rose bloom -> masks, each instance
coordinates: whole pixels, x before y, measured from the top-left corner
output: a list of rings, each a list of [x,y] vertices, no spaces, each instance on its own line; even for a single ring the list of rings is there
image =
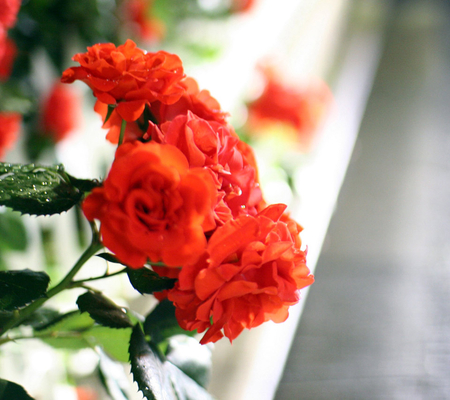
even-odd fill
[[[0,80],[5,81],[10,77],[15,57],[17,53],[17,48],[14,42],[6,36],[6,32],[2,31],[0,27]]]
[[[58,82],[56,82],[51,89],[49,95],[43,102],[42,109],[41,123],[44,134],[52,137],[56,143],[64,139],[75,129],[79,126],[82,116],[81,103],[81,99],[75,91],[71,88]]]
[[[297,139],[305,150],[309,149],[315,133],[319,126],[331,101],[332,97],[330,90],[324,82],[319,81],[307,88],[301,89],[284,84],[271,70],[265,70],[266,85],[260,97],[250,104],[248,108],[249,114],[249,125],[251,130],[257,131],[267,125],[276,122],[280,122],[291,126],[295,132]]]
[[[297,303],[299,299],[298,290],[312,284],[314,279],[306,265],[306,253],[300,249],[301,243],[299,236],[301,227],[283,214],[286,205],[279,204],[268,207],[256,216],[242,216],[229,222],[216,230],[209,240],[207,250],[197,263],[182,268],[174,288],[168,291],[168,299],[174,303],[178,322],[182,328],[191,331],[206,332],[200,343],[216,342],[225,335],[232,342],[245,328],[250,329],[270,320],[279,324],[287,319],[289,306]]]
[[[16,23],[17,17],[21,4],[22,0],[0,0],[0,23],[6,30],[13,27]]]
[[[0,112],[0,158],[3,158],[6,150],[10,149],[17,140],[20,129],[22,118],[20,114],[13,112]]]
[[[170,105],[159,102],[152,103],[152,111],[159,123],[173,120],[176,117],[182,114],[186,114],[189,110],[199,117],[208,121],[215,121],[225,125],[228,114],[222,111],[220,105],[216,99],[210,95],[210,92],[206,90],[200,90],[196,81],[192,77],[187,77],[180,82],[185,91],[178,101]]]
[[[186,115],[180,115],[171,121],[164,123],[159,127],[152,123],[148,132],[151,138],[157,142],[172,144],[181,150],[188,160],[191,167],[207,167],[212,170],[217,178],[219,192],[223,198],[223,202],[218,201],[218,207],[216,211],[222,216],[217,218],[219,223],[243,213],[257,214],[256,207],[263,200],[257,177],[257,169],[252,150],[249,146],[239,140],[232,128],[214,121],[207,121],[188,111]]]
[[[94,96],[103,103],[117,105],[116,109],[120,117],[130,122],[138,119],[143,112],[146,104],[150,105],[153,101],[159,101],[166,104],[171,104],[177,101],[183,93],[185,89],[178,83],[184,76],[182,64],[178,56],[162,51],[154,53],[147,53],[137,47],[133,41],[127,40],[123,45],[116,47],[113,43],[97,44],[88,48],[88,52],[76,54],[72,59],[80,63],[80,67],[72,67],[64,71],[61,79],[63,83],[71,83],[76,80],[80,80],[86,83],[93,91]]]
[[[152,262],[162,262],[171,267],[175,267],[195,262],[204,251],[206,244],[205,232],[214,228],[214,221],[212,217],[213,207],[217,194],[212,175],[206,168],[189,168],[189,163],[180,150],[171,145],[152,142],[146,143],[137,141],[125,143],[118,147],[115,158],[108,176],[100,188],[95,188],[82,204],[83,210],[88,220],[98,219],[103,242],[123,263],[134,268],[142,267],[148,260]]]

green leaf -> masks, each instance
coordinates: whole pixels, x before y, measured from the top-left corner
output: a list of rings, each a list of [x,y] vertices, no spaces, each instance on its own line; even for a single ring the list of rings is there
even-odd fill
[[[158,304],[146,318],[144,324],[144,332],[151,337],[152,341],[158,344],[169,337],[180,334],[190,335],[194,335],[196,331],[190,332],[185,330],[180,327],[175,316],[175,308],[172,302],[166,299]]]
[[[160,277],[157,273],[147,268],[143,268],[137,269],[128,268],[127,272],[130,282],[135,289],[142,294],[152,294],[152,293],[172,288],[177,280],[164,277]]]
[[[28,244],[28,240],[26,230],[22,218],[18,214],[8,211],[0,214],[0,246],[6,249],[18,251],[22,251],[26,250]]]
[[[139,389],[148,400],[212,400],[213,398],[205,389],[200,386],[192,379],[169,361],[162,361],[162,357],[154,344],[146,342],[144,335],[138,323],[134,329],[130,341],[130,347],[129,349],[132,375],[135,381],[138,385]]]
[[[128,328],[133,326],[133,325],[128,315],[119,307],[106,297],[99,293],[87,292],[77,298],[77,305],[81,312],[87,312],[95,321],[104,326],[115,328]]]
[[[127,363],[129,359],[128,352],[128,346],[133,328],[117,329],[97,325],[83,333],[83,337],[92,345],[100,345],[107,354],[114,359],[123,363]]]
[[[47,167],[31,164],[24,165],[20,164],[16,164],[0,163],[0,205],[9,207],[16,211],[32,215],[50,215],[63,212],[68,210],[80,202],[84,192],[77,189],[71,182],[62,165]]]
[[[123,365],[110,359],[101,349],[97,349],[99,356],[99,364],[98,371],[101,382],[112,400],[129,400],[128,391],[129,385],[129,381],[124,371]]]
[[[204,388],[200,386],[192,379],[184,373],[178,368],[170,362],[166,361],[164,365],[165,372],[169,377],[173,387],[176,393],[176,399],[181,400],[214,400],[213,396],[207,392]]]
[[[123,265],[113,254],[109,253],[101,253],[96,255],[96,256],[102,258],[107,261],[113,263],[121,264]]]
[[[43,272],[35,272],[28,269],[23,270],[9,271],[0,271],[0,309],[9,311],[17,309],[26,305],[37,299],[44,297],[50,280],[49,276]]]
[[[81,312],[77,310],[56,317],[43,326],[36,327],[35,330],[41,334],[53,333],[58,332],[67,332],[72,331],[81,332],[86,330],[90,328],[94,325],[95,321],[87,314]]]
[[[148,400],[178,400],[174,392],[169,379],[165,372],[164,367],[159,355],[156,347],[146,342],[144,335],[139,324],[134,327],[131,337],[129,349],[131,368],[134,380],[137,384],[139,389]]]
[[[35,328],[36,336],[49,345],[58,349],[69,349],[76,350],[88,347],[90,347],[90,343],[84,338],[84,333],[94,326],[95,321],[86,313],[81,313],[78,311],[74,311],[57,317],[42,327]]]
[[[212,356],[210,347],[202,345],[194,338],[183,335],[178,335],[169,339],[166,355],[167,359],[202,387],[206,388],[210,380],[212,363],[211,356]]]
[[[15,383],[2,379],[0,379],[0,400],[35,400],[30,396],[29,396],[25,389],[21,386]]]

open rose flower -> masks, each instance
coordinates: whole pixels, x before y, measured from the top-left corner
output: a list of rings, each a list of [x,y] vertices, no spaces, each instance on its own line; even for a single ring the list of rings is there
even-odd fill
[[[0,159],[4,157],[5,152],[11,148],[17,140],[20,129],[22,118],[20,114],[13,112],[0,112]]]
[[[216,230],[209,240],[207,250],[195,265],[185,266],[181,269],[178,280],[174,288],[168,291],[168,297],[176,306],[176,316],[180,326],[187,330],[206,331],[200,343],[214,342],[226,335],[232,342],[245,328],[250,329],[270,320],[277,323],[285,321],[288,316],[288,307],[298,302],[299,298],[298,290],[312,284],[314,279],[306,265],[306,253],[300,249],[301,244],[299,236],[300,226],[283,214],[286,205],[277,204],[266,208],[256,216],[242,216],[229,222]]]
[[[153,142],[143,143],[137,141],[122,144],[118,149],[109,174],[101,188],[96,188],[84,201],[83,210],[88,220],[99,219],[103,243],[123,262],[131,267],[140,268],[149,260],[153,262],[162,262],[171,267],[175,267],[195,262],[204,251],[206,244],[205,232],[215,228],[211,216],[217,193],[211,172],[203,168],[190,168],[186,157],[175,146]]]
[[[166,104],[174,103],[179,99],[185,90],[179,83],[184,76],[181,60],[175,55],[162,51],[154,53],[147,53],[137,47],[133,41],[127,40],[123,45],[116,47],[113,43],[97,44],[88,48],[88,52],[76,54],[72,59],[80,63],[80,67],[72,67],[64,71],[62,77],[62,83],[71,83],[76,80],[80,80],[86,83],[93,91],[94,96],[103,103],[117,106],[117,113],[124,119],[129,122],[137,120],[142,114],[146,104],[150,105],[153,101],[159,101]]]
[[[262,197],[257,178],[256,164],[250,147],[241,141],[230,127],[214,121],[207,121],[188,111],[186,115],[179,115],[171,121],[164,123],[159,127],[153,124],[150,125],[149,133],[152,139],[158,142],[172,144],[181,150],[188,160],[191,167],[207,167],[213,171],[219,184],[218,188],[224,201],[217,204],[225,211],[224,206],[228,208],[228,213],[220,213],[225,220],[243,213],[256,214],[256,206],[262,201]]]

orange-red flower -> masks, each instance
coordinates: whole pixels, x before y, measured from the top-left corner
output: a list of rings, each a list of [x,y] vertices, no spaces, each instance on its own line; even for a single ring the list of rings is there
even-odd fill
[[[207,167],[212,170],[217,178],[219,191],[221,197],[218,201],[216,212],[218,222],[223,222],[242,213],[256,214],[256,206],[261,202],[262,197],[257,178],[256,166],[251,148],[240,140],[230,127],[214,121],[207,121],[188,111],[186,115],[180,115],[172,120],[161,125],[160,129],[155,125],[151,123],[149,131],[152,139],[158,142],[172,144],[181,150],[188,160],[191,167]]]
[[[264,72],[266,83],[263,92],[260,97],[250,104],[248,108],[249,114],[249,125],[252,130],[257,131],[269,123],[276,122],[280,122],[289,125],[295,129],[297,133],[299,142],[305,150],[309,149],[315,133],[324,116],[325,112],[328,108],[332,97],[330,90],[324,82],[318,82],[311,84],[308,88],[300,89],[296,87],[287,85],[278,78],[273,71],[265,68]]]
[[[48,96],[43,103],[42,112],[42,127],[44,134],[52,137],[55,142],[58,142],[62,140],[75,129],[79,126],[82,116],[81,103],[81,99],[74,90],[58,82],[52,87]]]
[[[182,114],[186,114],[189,110],[201,118],[210,121],[214,121],[225,124],[228,113],[223,112],[217,100],[211,96],[209,91],[205,90],[200,90],[196,81],[192,77],[187,77],[181,81],[180,84],[185,90],[185,91],[179,100],[171,105],[157,102],[153,105],[152,111],[159,123],[173,120],[176,117]]]
[[[123,263],[135,268],[142,267],[148,259],[153,262],[163,261],[167,266],[176,267],[195,262],[205,249],[206,243],[204,232],[214,228],[211,216],[217,193],[211,173],[205,168],[190,168],[187,159],[179,149],[171,145],[152,142],[144,143],[137,141],[122,144],[118,149],[109,174],[101,188],[96,188],[83,202],[83,211],[89,220],[98,219],[101,223],[100,230],[103,242]]]
[[[21,5],[21,0],[0,0],[0,23],[6,30],[13,27],[16,23],[17,15]]]
[[[22,118],[20,114],[13,112],[0,112],[0,158],[2,158],[7,150],[11,148],[16,141],[17,140]]]
[[[184,76],[182,64],[178,56],[162,51],[154,53],[147,53],[137,47],[133,41],[127,40],[123,45],[116,47],[113,43],[97,44],[88,48],[88,52],[76,54],[72,59],[80,63],[80,67],[72,67],[63,72],[62,82],[71,83],[76,80],[80,80],[86,83],[93,91],[94,96],[103,103],[117,105],[117,113],[127,121],[136,121],[142,114],[146,104],[150,105],[153,101],[159,101],[166,104],[171,104],[177,101],[183,93],[185,89],[178,83]]]
[[[266,321],[283,322],[288,316],[288,307],[298,302],[299,298],[298,290],[312,284],[314,279],[306,265],[306,253],[300,249],[301,243],[299,236],[301,227],[283,214],[286,206],[279,204],[268,207],[256,216],[241,216],[216,230],[209,240],[207,250],[196,264],[182,267],[176,286],[168,292],[168,297],[175,305],[177,319],[181,327],[187,330],[207,331],[203,337],[201,343],[215,342],[225,335],[232,341],[245,329],[256,327]]]

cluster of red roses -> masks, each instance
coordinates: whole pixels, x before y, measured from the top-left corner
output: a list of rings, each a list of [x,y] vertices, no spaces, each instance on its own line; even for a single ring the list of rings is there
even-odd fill
[[[280,322],[287,318],[289,306],[298,302],[298,290],[313,283],[313,277],[307,267],[299,236],[301,227],[284,213],[286,206],[281,204],[266,206],[258,182],[257,166],[251,148],[237,137],[216,100],[205,90],[200,91],[195,81],[184,75],[182,64],[177,56],[164,52],[146,53],[129,40],[124,45],[98,44],[73,57],[81,66],[66,69],[61,80],[67,84],[80,79],[91,88],[97,100],[95,109],[106,119],[104,127],[108,129],[107,139],[119,145],[109,173],[102,186],[93,190],[84,201],[83,210],[89,220],[99,219],[103,243],[125,264],[133,268],[141,268],[147,263],[159,263],[152,268],[161,275],[178,278],[174,288],[162,294],[174,303],[180,326],[188,330],[207,331],[200,343],[214,342],[225,335],[232,341],[245,328],[255,327],[268,320]]]

